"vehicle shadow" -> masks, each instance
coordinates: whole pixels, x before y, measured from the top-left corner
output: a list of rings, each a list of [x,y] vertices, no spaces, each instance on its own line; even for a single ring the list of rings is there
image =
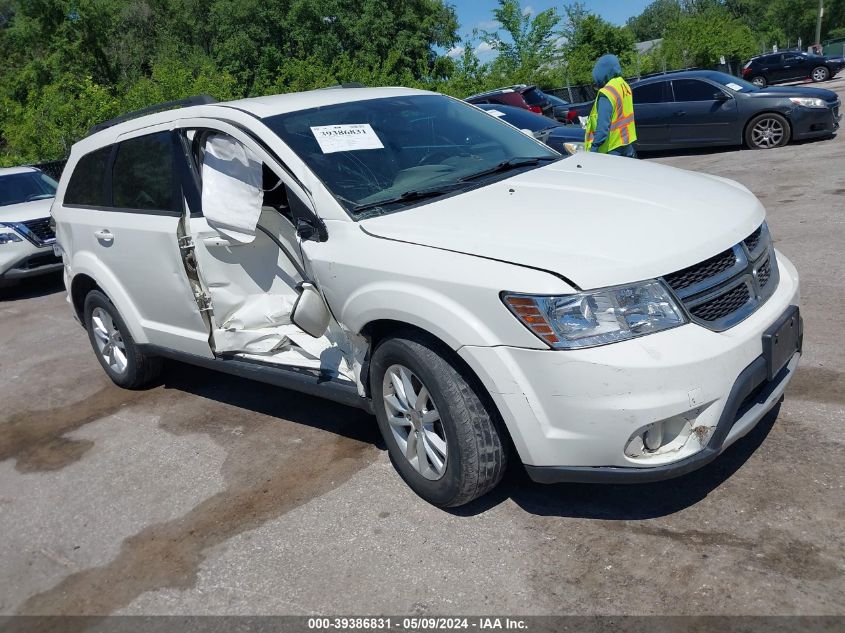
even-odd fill
[[[361,410],[309,395],[195,366],[168,360],[160,384],[165,388],[189,393],[199,397],[271,417],[276,418],[281,422],[291,422],[315,428],[358,441],[371,444],[383,450],[386,448],[383,442],[374,417]]]
[[[15,283],[7,285],[0,285],[0,303],[5,302],[22,300],[41,297],[65,291],[63,277],[61,271],[51,273],[45,274],[41,276],[19,281]]]
[[[779,403],[757,425],[750,433],[730,447],[714,461],[698,470],[678,478],[654,483],[621,485],[579,483],[544,485],[531,481],[521,464],[512,464],[500,486],[489,494],[467,505],[449,511],[457,516],[471,516],[482,513],[509,498],[524,510],[534,515],[607,520],[638,520],[655,518],[672,514],[693,505],[703,499],[740,469],[763,442],[773,427],[780,410]]]

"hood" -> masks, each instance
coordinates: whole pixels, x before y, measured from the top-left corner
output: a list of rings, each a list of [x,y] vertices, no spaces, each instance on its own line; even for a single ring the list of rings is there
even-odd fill
[[[762,223],[765,213],[758,199],[739,183],[639,160],[588,153],[580,153],[544,167],[531,170],[478,189],[361,222],[363,229],[373,235],[538,268],[563,276],[583,290],[658,277],[698,263],[740,242]]]
[[[622,74],[621,66],[619,60],[615,55],[607,54],[598,59],[593,69],[592,75],[595,84],[599,86],[604,86],[609,80]]]
[[[763,97],[813,97],[822,99],[828,102],[835,102],[839,99],[838,94],[830,90],[810,87],[793,86],[795,87],[767,87],[755,92],[747,93],[752,96]]]
[[[35,219],[45,218],[50,216],[50,210],[53,202],[53,198],[38,200],[16,204],[0,206],[0,222],[20,222]]]

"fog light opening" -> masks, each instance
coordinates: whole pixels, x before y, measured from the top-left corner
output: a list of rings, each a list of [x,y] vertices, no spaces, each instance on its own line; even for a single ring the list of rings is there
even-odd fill
[[[645,449],[652,452],[658,450],[663,445],[664,431],[664,427],[663,423],[655,423],[642,434],[643,445]]]

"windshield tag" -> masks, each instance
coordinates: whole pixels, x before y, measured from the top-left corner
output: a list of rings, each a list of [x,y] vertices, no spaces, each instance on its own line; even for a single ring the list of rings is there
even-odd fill
[[[486,110],[487,113],[495,117],[504,117],[505,113],[498,110],[492,109],[488,110]]]
[[[731,82],[726,84],[727,87],[735,91],[741,91],[743,87],[739,85]]]
[[[314,126],[310,128],[321,149],[324,154],[337,152],[373,149],[379,149],[384,147],[377,135],[370,124],[340,124],[325,126]]]

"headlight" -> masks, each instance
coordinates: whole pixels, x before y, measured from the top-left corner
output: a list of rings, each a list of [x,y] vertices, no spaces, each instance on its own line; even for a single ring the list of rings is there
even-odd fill
[[[0,245],[2,245],[13,242],[21,242],[22,238],[15,233],[0,233]]]
[[[801,97],[792,97],[788,99],[794,104],[800,106],[814,108],[826,108],[827,104],[823,100],[819,98]]]
[[[544,342],[557,349],[576,349],[606,344],[626,340],[678,326],[688,321],[667,288],[656,279],[639,283],[562,296],[537,296],[509,293],[504,293],[502,299],[519,320]]]
[[[576,142],[568,142],[563,145],[566,152],[572,155],[580,151],[584,151],[584,144]]]

